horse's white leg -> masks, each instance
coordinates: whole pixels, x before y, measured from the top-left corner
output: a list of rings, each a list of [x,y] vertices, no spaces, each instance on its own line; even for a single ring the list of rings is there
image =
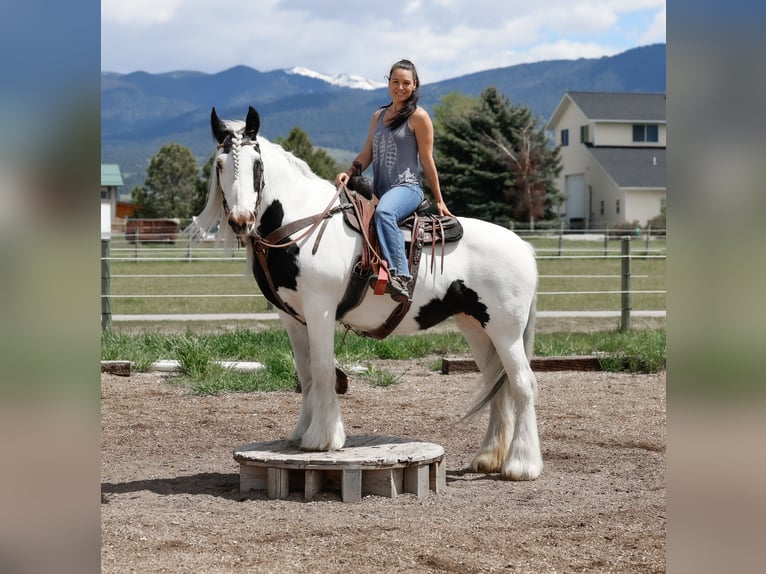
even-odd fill
[[[509,447],[513,431],[513,413],[510,389],[504,384],[490,403],[490,413],[488,427],[480,448],[469,466],[471,472],[489,473],[500,472]],[[469,344],[475,361],[481,372],[483,380],[484,392],[488,392],[503,373],[503,365],[489,337],[478,322],[465,316],[456,316],[455,321]]]
[[[525,353],[523,341],[520,337],[508,348],[496,343],[496,347],[508,374],[508,383],[514,406],[515,422],[512,441],[501,471],[502,477],[511,480],[533,480],[540,475],[543,465],[538,433],[535,406],[537,391],[537,382]]]
[[[295,366],[302,392],[302,400],[299,418],[290,436],[290,441],[299,443],[311,421],[311,411],[306,400],[311,391],[311,379],[310,356],[308,333],[306,326],[288,315],[281,313],[283,317],[282,321],[291,343]]]
[[[303,407],[308,425],[301,438],[301,449],[323,451],[340,449],[344,445],[346,438],[335,388],[334,335],[335,331],[334,306],[327,301],[312,301],[310,305],[304,305],[308,331],[311,380],[310,390],[303,398]]]

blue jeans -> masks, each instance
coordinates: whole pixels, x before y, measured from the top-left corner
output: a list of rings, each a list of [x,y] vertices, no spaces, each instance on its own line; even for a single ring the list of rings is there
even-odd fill
[[[374,221],[376,232],[380,243],[381,255],[386,261],[391,275],[396,276],[410,277],[406,253],[404,236],[398,227],[398,223],[416,210],[425,197],[423,191],[419,186],[411,184],[394,187],[383,193],[375,210]]]

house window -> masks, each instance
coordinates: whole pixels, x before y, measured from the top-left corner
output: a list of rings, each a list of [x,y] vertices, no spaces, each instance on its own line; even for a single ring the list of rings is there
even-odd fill
[[[604,200],[601,200],[600,203],[600,214],[603,215],[604,215],[605,209],[605,204]]]
[[[633,142],[658,142],[658,124],[633,124]]]
[[[616,201],[616,214],[620,214],[620,201],[618,198]]]
[[[567,129],[562,129],[561,132],[561,145],[564,146],[568,146],[569,144],[569,130]]]
[[[102,188],[101,191],[101,199],[109,199],[109,193],[107,189]]]
[[[581,143],[587,143],[590,141],[589,134],[589,126],[587,125],[583,125],[580,129],[580,139]]]

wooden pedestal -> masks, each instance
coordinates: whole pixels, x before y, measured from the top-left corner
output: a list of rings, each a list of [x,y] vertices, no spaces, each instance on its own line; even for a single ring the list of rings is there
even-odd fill
[[[286,498],[291,491],[303,491],[306,500],[310,500],[322,491],[340,491],[342,502],[358,502],[366,494],[394,497],[402,493],[410,493],[420,498],[428,497],[429,491],[442,492],[446,486],[445,450],[439,445],[402,438],[381,436],[354,436],[348,438],[342,450],[327,452],[303,451],[285,440],[246,444],[235,449],[234,458],[240,465],[240,491],[265,490],[270,499]]]

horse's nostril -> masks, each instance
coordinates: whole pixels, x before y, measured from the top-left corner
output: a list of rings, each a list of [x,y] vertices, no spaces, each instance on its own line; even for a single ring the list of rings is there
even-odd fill
[[[228,218],[228,223],[234,232],[238,234],[242,233],[245,229],[245,223],[244,219],[240,216],[235,216],[234,214],[230,214]]]
[[[232,230],[238,235],[248,233],[253,227],[255,223],[255,218],[253,213],[248,211],[249,212],[233,212],[229,214],[227,221]]]

